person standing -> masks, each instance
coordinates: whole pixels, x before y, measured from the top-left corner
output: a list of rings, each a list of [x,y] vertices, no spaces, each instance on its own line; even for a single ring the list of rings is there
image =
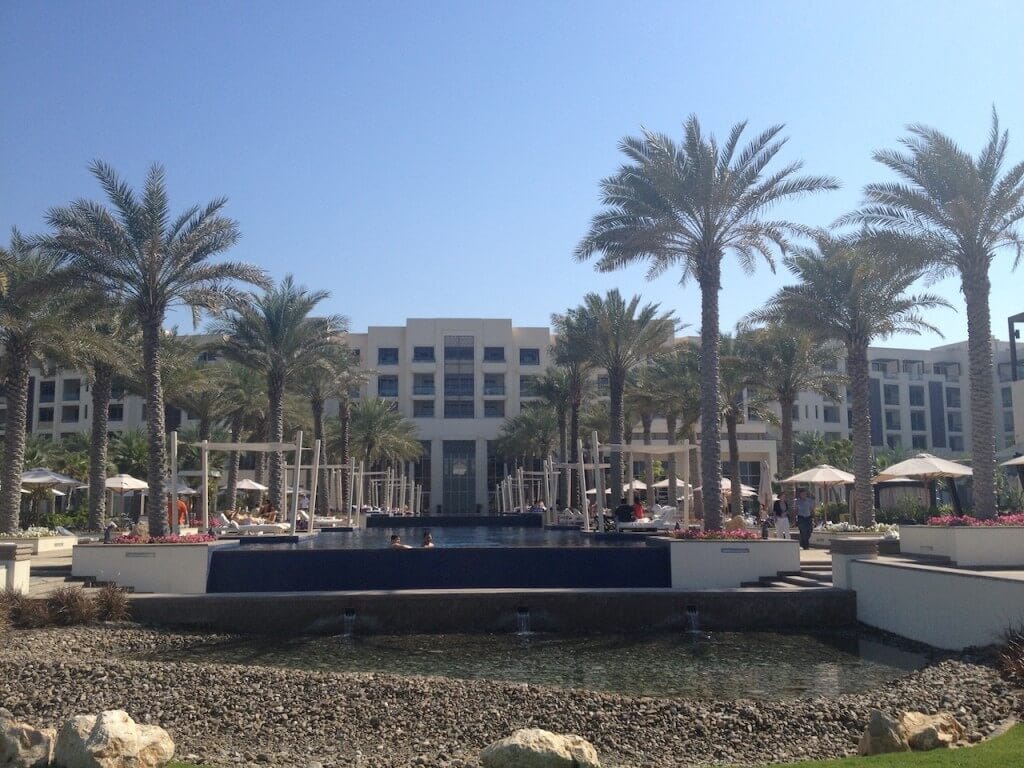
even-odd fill
[[[809,549],[811,533],[813,528],[813,519],[815,504],[814,499],[810,497],[806,489],[800,489],[796,503],[797,523],[799,531],[800,545],[802,549]]]
[[[773,510],[775,521],[776,538],[787,540],[790,538],[790,523],[789,519],[791,508],[788,491],[781,491],[778,498],[773,505]]]

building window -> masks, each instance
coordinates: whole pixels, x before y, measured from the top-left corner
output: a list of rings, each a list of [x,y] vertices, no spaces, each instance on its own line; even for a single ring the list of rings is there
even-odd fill
[[[909,388],[909,402],[911,406],[923,407],[925,405],[924,392],[924,386],[912,385]]]
[[[800,412],[799,405],[794,404],[791,409],[792,417],[792,421],[799,421],[800,417]]]
[[[1014,433],[1014,416],[1013,411],[1009,410],[1003,411],[1004,432],[1009,433]]]
[[[435,404],[433,400],[413,400],[413,417],[418,418],[433,418],[435,413]]]
[[[61,423],[77,423],[79,420],[79,408],[76,404],[75,406],[62,406]]]
[[[1012,400],[1012,393],[1011,388],[1005,387],[1001,389],[1002,406],[1005,408],[1012,408],[1013,403]]]
[[[397,365],[399,362],[399,352],[398,348],[393,348],[389,347],[385,348],[378,348],[378,365]]]
[[[474,418],[474,404],[472,400],[445,400],[444,405],[444,418],[452,419],[461,418]]]
[[[964,438],[961,436],[949,436],[949,446],[951,451],[962,453],[964,450]]]
[[[926,431],[926,426],[925,411],[910,411],[911,425],[911,429],[914,431]]]
[[[63,400],[76,402],[80,400],[81,392],[81,379],[68,379],[63,381]]]
[[[484,389],[483,394],[486,396],[503,396],[506,394],[505,385],[505,378],[504,374],[484,374]]]
[[[596,382],[596,388],[598,396],[608,396],[610,393],[610,380],[608,375],[598,375]],[[805,417],[806,415],[806,405],[805,407]]]
[[[108,407],[108,421],[123,421],[124,413],[124,408],[123,404],[110,404]]]
[[[398,376],[387,375],[389,376],[379,376],[377,389],[379,397],[398,397]]]
[[[115,377],[112,383],[110,396],[111,400],[120,400],[124,398],[126,387],[125,381],[119,377]]]
[[[466,374],[461,373],[459,374],[446,374],[444,378],[444,393],[446,396],[467,397],[472,397],[474,393],[474,376],[472,373]]]
[[[949,412],[947,415],[947,427],[950,432],[962,432],[962,414],[958,412]]]
[[[474,441],[446,441],[442,442],[442,511],[446,514],[468,514],[476,511],[475,482],[476,458],[476,445]]]
[[[447,361],[473,361],[474,357],[474,340],[472,336],[445,336],[444,343],[444,359]]]
[[[946,389],[946,405],[950,408],[961,408],[961,393],[959,387],[951,387]]]
[[[534,376],[520,375],[520,395],[523,397],[537,397],[537,389],[538,377]]]
[[[531,366],[540,365],[540,350],[537,348],[521,348],[519,351],[519,361],[520,365],[529,365]]]
[[[825,405],[823,409],[823,419],[825,423],[840,423],[840,411],[838,406]]]
[[[896,450],[902,447],[902,438],[900,434],[896,433],[897,434],[886,434],[886,440],[887,444],[890,449]]]
[[[413,396],[433,396],[435,392],[434,374],[414,374],[413,381]]]
[[[926,435],[912,435],[912,447],[916,449],[927,449],[927,440]]]
[[[484,417],[491,418],[503,418],[505,415],[505,402],[502,400],[489,400],[484,402]]]
[[[56,381],[50,381],[41,381],[40,386],[39,403],[53,403],[55,400]]]
[[[41,424],[52,424],[54,419],[54,409],[51,407],[38,408],[38,415],[37,422]]]
[[[415,346],[413,352],[413,362],[435,362],[435,351],[433,346]]]
[[[897,410],[885,410],[885,423],[886,429],[893,430],[897,430],[901,429],[901,425],[900,412]]]
[[[483,361],[486,362],[505,362],[505,348],[497,346],[484,346]]]
[[[853,413],[852,409],[847,409],[847,427],[852,429],[853,425]]]
[[[884,396],[884,404],[889,405],[898,405],[900,402],[900,397],[899,386],[897,385],[886,384],[883,388]]]

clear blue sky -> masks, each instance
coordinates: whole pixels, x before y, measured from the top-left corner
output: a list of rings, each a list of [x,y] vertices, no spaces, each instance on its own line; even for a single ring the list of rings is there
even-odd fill
[[[819,226],[857,205],[863,184],[885,176],[869,153],[892,146],[910,121],[932,123],[975,152],[985,139],[992,104],[1011,133],[1011,161],[1024,160],[1024,4],[1017,2],[784,2],[412,2],[6,2],[0,4],[0,228],[39,232],[47,207],[101,194],[85,166],[101,157],[138,185],[152,161],[166,165],[175,210],[225,194],[244,236],[231,255],[333,293],[328,309],[349,315],[354,330],[429,316],[511,317],[518,325],[547,325],[550,313],[578,303],[585,291],[617,287],[672,308],[695,329],[699,315],[699,292],[670,275],[648,284],[640,268],[602,276],[570,256],[598,206],[597,181],[619,165],[618,140],[644,126],[675,134],[691,111],[720,136],[736,121],[748,117],[754,130],[782,121],[790,138],[786,159],[803,158],[808,171],[839,176],[843,190],[787,206],[783,214]],[[723,329],[763,302],[786,278],[762,267],[750,278],[729,264],[721,303]],[[1005,316],[1023,310],[1024,269],[1012,276],[1006,254],[993,270],[993,331],[1005,339]],[[950,342],[964,339],[966,324],[956,280],[937,286],[962,310],[933,316]],[[894,340],[914,347],[942,343],[937,337]]]

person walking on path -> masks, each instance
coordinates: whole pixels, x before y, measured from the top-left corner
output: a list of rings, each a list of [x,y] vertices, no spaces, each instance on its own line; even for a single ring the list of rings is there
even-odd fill
[[[814,499],[809,496],[806,489],[801,489],[798,493],[798,497],[796,502],[797,522],[799,531],[800,545],[802,549],[809,549],[811,533],[813,526],[813,517],[815,505]]]
[[[791,510],[788,491],[781,491],[778,498],[773,504],[773,510],[775,522],[776,537],[785,540],[789,540],[790,536],[790,522],[789,518]]]

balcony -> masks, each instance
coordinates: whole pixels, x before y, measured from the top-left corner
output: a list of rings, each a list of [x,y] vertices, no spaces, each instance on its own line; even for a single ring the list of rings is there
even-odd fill
[[[485,384],[483,390],[483,396],[505,396],[506,392],[506,388],[504,384],[498,385],[489,385]]]
[[[413,396],[434,396],[436,392],[435,385],[431,384],[428,385],[425,384],[421,385],[413,385]]]

